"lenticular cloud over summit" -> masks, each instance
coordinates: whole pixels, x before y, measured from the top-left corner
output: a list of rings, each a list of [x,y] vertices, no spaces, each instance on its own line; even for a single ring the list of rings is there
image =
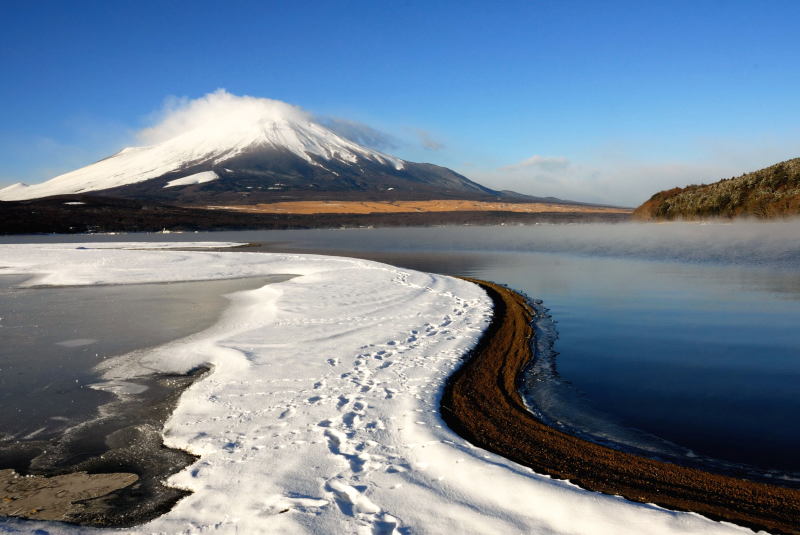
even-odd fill
[[[288,120],[292,122],[311,122],[311,114],[296,106],[277,100],[258,97],[233,95],[223,88],[196,99],[178,98],[169,99],[162,112],[158,123],[142,130],[136,135],[143,145],[153,145],[167,141],[186,132],[202,128],[212,128],[228,131],[240,128],[242,124],[262,123],[267,124],[282,120]]]

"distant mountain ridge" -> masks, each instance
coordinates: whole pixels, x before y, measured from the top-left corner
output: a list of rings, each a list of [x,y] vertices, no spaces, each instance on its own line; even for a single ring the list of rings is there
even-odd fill
[[[757,171],[705,185],[691,185],[684,188],[675,188],[657,193],[633,212],[633,218],[646,220],[702,219],[719,217],[724,218],[745,217],[770,218],[800,215],[800,158],[794,158]]]
[[[188,204],[269,202],[299,199],[361,198],[407,199],[430,198],[497,198],[506,195],[481,185],[449,169],[432,164],[409,162],[357,144],[316,123],[310,115],[291,105],[278,101],[222,94],[217,96],[225,106],[224,110],[176,131],[166,139],[148,146],[127,148],[112,156],[37,185],[16,184],[0,190],[0,201],[24,200],[56,195],[96,192],[108,196]]]

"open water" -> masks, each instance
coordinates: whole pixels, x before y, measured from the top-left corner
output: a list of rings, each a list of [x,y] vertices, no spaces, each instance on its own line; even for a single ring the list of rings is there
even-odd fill
[[[468,227],[228,232],[191,234],[5,238],[18,241],[137,240],[156,241],[218,240],[260,243],[247,251],[312,252],[362,257],[427,271],[498,281],[540,300],[537,359],[520,386],[533,412],[551,424],[601,443],[658,457],[796,486],[800,480],[800,259],[800,222],[769,223],[638,225],[541,225],[521,227]],[[63,334],[55,338],[94,338],[93,334]]]

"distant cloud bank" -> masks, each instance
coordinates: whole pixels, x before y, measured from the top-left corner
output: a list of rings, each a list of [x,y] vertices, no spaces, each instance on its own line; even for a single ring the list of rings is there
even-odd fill
[[[538,196],[551,196],[572,200],[631,206],[637,206],[659,191],[692,184],[709,183],[759,169],[794,156],[789,150],[777,146],[768,150],[754,151],[747,157],[720,157],[716,154],[697,161],[642,161],[621,155],[577,161],[563,156],[549,156],[537,154],[516,162],[489,169],[472,168],[467,175],[489,187],[507,189]]]

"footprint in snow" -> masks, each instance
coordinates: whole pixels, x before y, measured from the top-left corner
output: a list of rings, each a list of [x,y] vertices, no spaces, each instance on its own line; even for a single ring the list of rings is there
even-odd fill
[[[342,421],[346,426],[351,428],[356,429],[360,427],[361,419],[361,415],[355,412],[349,412],[343,416]]]
[[[381,509],[354,487],[347,484],[340,480],[331,480],[326,483],[326,488],[334,494],[336,502],[344,514],[355,517],[360,514],[376,514],[382,511]]]
[[[308,513],[316,512],[330,503],[329,500],[293,493],[287,496],[277,495],[267,498],[262,505],[262,510],[259,516],[270,516],[278,514],[284,514],[295,510],[299,512]]]
[[[284,419],[292,417],[296,413],[296,409],[293,407],[289,407],[281,413],[278,417],[280,419]]]

